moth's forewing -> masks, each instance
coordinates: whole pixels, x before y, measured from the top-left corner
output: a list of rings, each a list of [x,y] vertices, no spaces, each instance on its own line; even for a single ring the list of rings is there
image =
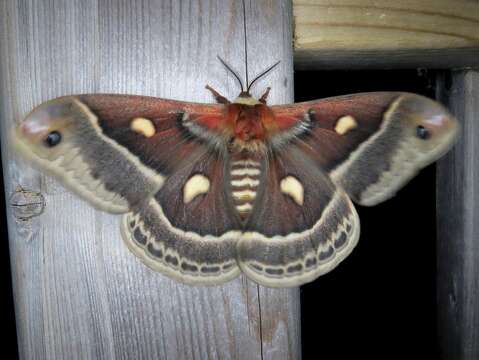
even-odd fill
[[[278,143],[289,133],[294,133],[298,144],[305,153],[338,184],[342,186],[354,201],[363,205],[374,205],[391,197],[422,168],[438,159],[451,147],[457,136],[459,126],[457,121],[441,104],[422,96],[407,93],[377,92],[350,95],[291,105],[272,107],[285,132],[276,135]]]

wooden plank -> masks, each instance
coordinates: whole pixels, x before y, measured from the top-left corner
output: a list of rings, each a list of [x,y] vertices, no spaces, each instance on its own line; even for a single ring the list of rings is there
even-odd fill
[[[238,85],[215,58],[219,54],[241,72],[244,67],[242,2],[232,0],[192,0],[188,1],[128,0],[21,1],[5,0],[0,3],[0,52],[3,56],[0,68],[2,150],[7,199],[18,187],[42,194],[45,202],[44,214],[21,220],[13,207],[8,208],[10,245],[20,356],[24,359],[294,359],[300,358],[299,289],[277,290],[262,288],[242,277],[223,286],[209,287],[192,287],[176,283],[142,265],[123,245],[119,231],[119,218],[96,211],[64,189],[55,181],[38,173],[14,156],[8,146],[8,130],[34,106],[53,97],[72,93],[103,92],[142,94],[185,100],[211,102],[211,95],[203,88],[207,82],[232,99],[239,93]],[[268,84],[273,86],[270,99],[274,103],[292,101],[291,1],[246,0],[250,78],[277,60],[282,64],[253,90],[256,95]]]
[[[445,68],[472,66],[479,65],[479,2],[467,0],[401,0],[293,0],[293,6],[295,29],[294,36],[295,58],[298,68],[375,68],[422,67]]]
[[[479,195],[479,125],[477,117],[479,110],[479,71],[455,71],[451,80],[442,78],[440,84],[440,97],[449,107],[462,123],[462,132],[458,143],[450,153],[438,163],[437,179],[438,265],[437,285],[438,289],[438,314],[439,336],[443,359],[474,360],[479,358]]]

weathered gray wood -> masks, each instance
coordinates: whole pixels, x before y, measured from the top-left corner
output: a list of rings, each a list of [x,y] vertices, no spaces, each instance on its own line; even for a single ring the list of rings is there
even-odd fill
[[[442,79],[440,89],[440,96],[462,123],[462,132],[459,142],[449,154],[438,163],[437,182],[438,254],[438,320],[441,351],[444,359],[474,360],[479,358],[479,140],[479,71],[454,71],[451,83]]]
[[[142,265],[123,245],[119,231],[119,218],[96,211],[67,191],[53,180],[38,173],[15,157],[8,147],[8,131],[34,106],[48,99],[65,94],[92,92],[133,93],[193,101],[212,102],[211,95],[203,88],[207,82],[232,99],[239,93],[238,85],[215,58],[219,54],[241,72],[244,68],[242,2],[233,0],[191,0],[179,1],[143,0],[133,1],[85,0],[63,1],[4,0],[0,2],[0,72],[2,149],[7,199],[19,185],[26,189],[42,192],[46,202],[43,214],[27,220],[15,219],[13,210],[9,209],[9,229],[15,302],[21,359],[295,359],[300,358],[299,289],[277,290],[261,288],[242,277],[226,285],[208,288],[192,287],[176,283]],[[274,103],[292,101],[291,5],[289,0],[247,0],[250,78],[277,60],[282,60],[280,67],[260,82],[253,92],[258,95],[268,84],[273,87],[270,99]]]

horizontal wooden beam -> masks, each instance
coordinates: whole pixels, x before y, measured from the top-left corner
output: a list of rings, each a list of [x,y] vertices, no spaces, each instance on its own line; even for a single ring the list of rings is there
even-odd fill
[[[293,7],[295,26],[294,40],[296,65],[301,68],[358,68],[379,67],[386,68],[409,67],[452,68],[479,66],[479,2],[464,0],[400,0],[293,0]]]

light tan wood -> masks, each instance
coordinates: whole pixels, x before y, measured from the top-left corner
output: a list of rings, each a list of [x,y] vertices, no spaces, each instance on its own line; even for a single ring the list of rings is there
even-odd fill
[[[19,186],[42,194],[46,205],[41,215],[15,217],[15,208],[8,207],[9,234],[20,357],[26,359],[297,359],[300,355],[299,289],[264,289],[242,277],[224,286],[208,287],[192,287],[177,283],[147,268],[127,250],[120,237],[118,217],[96,211],[50,178],[42,175],[20,160],[9,149],[8,131],[35,105],[58,96],[77,93],[109,92],[150,95],[190,101],[214,102],[211,94],[204,89],[206,82],[231,99],[238,95],[239,89],[234,79],[216,59],[218,54],[242,74],[244,67],[242,2],[233,0],[196,0],[186,1],[138,0],[28,1],[5,0],[0,2],[0,103],[2,149],[7,199]],[[291,31],[291,5],[289,0],[246,0],[250,78],[278,60],[282,61],[280,66],[253,89],[255,95],[261,94],[267,85],[272,85],[270,100],[274,104],[291,101],[293,94]]]
[[[479,187],[479,124],[478,120],[479,108],[479,71],[455,71],[450,79],[442,77],[439,82],[439,90],[440,99],[445,102],[462,123],[462,129],[458,143],[437,165],[437,220],[438,224],[437,239],[437,262],[438,326],[442,359],[473,360],[479,359]]]
[[[479,65],[479,2],[467,0],[344,0],[293,0],[295,30],[294,35],[295,57],[300,67],[326,67],[330,68],[353,67],[399,67],[432,66],[447,67]]]

